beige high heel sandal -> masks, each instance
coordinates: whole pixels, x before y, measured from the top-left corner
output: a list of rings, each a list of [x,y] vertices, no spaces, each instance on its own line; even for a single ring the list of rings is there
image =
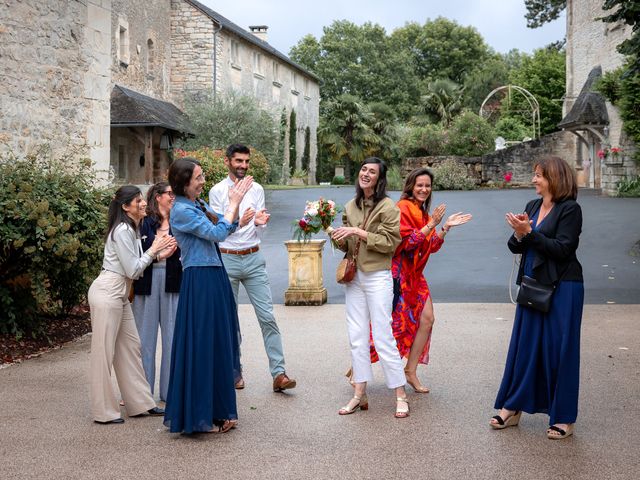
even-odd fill
[[[418,378],[417,379],[417,374],[416,370],[411,371],[406,369],[404,371],[407,383],[413,388],[416,393],[428,393],[430,392],[429,388],[425,387],[421,385]],[[409,374],[417,380],[415,382],[409,378]]]
[[[510,416],[504,421],[500,415],[496,415],[490,420],[496,420],[496,424],[490,421],[490,426],[494,429],[498,430],[513,426],[517,426],[519,422],[521,415],[521,411],[517,411],[517,412]]]
[[[395,418],[405,418],[409,416],[409,402],[407,397],[397,397],[396,400],[396,410],[395,415],[394,413]],[[401,408],[399,404],[404,403],[406,404],[406,408]]]
[[[547,430],[547,438],[554,440],[567,438],[573,434],[573,424],[567,424],[567,428],[563,429],[555,425],[550,426]]]
[[[355,395],[351,399],[359,401],[354,407],[350,408],[348,404],[341,408],[338,412],[339,415],[348,415],[353,413],[359,408],[364,411],[368,410],[368,399],[365,393],[362,397]]]

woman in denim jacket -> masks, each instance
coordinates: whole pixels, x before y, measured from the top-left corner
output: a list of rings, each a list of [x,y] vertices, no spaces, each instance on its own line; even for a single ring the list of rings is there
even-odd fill
[[[236,307],[230,283],[220,257],[217,244],[235,231],[238,225],[238,209],[240,202],[253,183],[252,177],[246,177],[229,190],[229,205],[224,214],[213,212],[200,197],[205,181],[201,166],[195,159],[186,157],[174,161],[169,170],[168,178],[176,198],[170,217],[171,230],[177,241],[182,253],[183,274],[175,325],[165,419],[165,425],[173,432],[193,433],[198,432],[226,433],[237,424],[237,410],[234,384],[240,373],[239,348],[239,328]]]

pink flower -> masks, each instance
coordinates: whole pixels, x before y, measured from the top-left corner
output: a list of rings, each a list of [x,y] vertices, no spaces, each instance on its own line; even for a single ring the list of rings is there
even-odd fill
[[[504,177],[505,182],[510,182],[512,179],[512,171],[511,173],[510,171],[505,173],[503,179]]]
[[[298,223],[301,229],[302,227],[302,229],[306,228],[307,224],[307,222],[305,218],[301,218]]]
[[[597,152],[597,156],[601,159],[605,158],[606,157],[608,152],[604,150],[600,150]]]

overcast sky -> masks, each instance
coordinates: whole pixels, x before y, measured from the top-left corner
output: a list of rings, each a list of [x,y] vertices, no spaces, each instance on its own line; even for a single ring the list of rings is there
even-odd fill
[[[474,26],[494,50],[504,53],[514,48],[530,53],[535,49],[564,38],[566,29],[564,15],[559,19],[538,29],[530,29],[526,27],[524,0],[321,0],[198,0],[245,29],[250,25],[267,25],[270,44],[285,54],[305,35],[310,33],[319,39],[322,35],[322,28],[329,25],[335,20],[345,19],[360,25],[368,21],[382,25],[388,33],[410,21],[421,23],[442,16],[456,21],[463,26]]]

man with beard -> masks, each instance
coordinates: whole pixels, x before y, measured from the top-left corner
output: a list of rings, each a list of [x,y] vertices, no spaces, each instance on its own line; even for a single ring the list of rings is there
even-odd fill
[[[265,348],[269,361],[269,366],[273,381],[273,391],[279,392],[296,387],[296,381],[286,375],[281,335],[273,314],[273,307],[270,287],[265,260],[259,248],[262,236],[270,217],[265,207],[264,187],[253,181],[251,189],[247,192],[239,207],[240,227],[224,241],[219,244],[223,262],[229,276],[237,305],[239,284],[242,283],[253,306],[261,328]],[[230,187],[246,176],[250,161],[250,150],[246,145],[232,144],[227,149],[224,161],[229,173],[227,177],[212,188],[209,195],[209,202],[214,211],[225,212],[228,205],[228,192]],[[244,379],[240,378],[236,383],[236,389],[242,389],[245,385]]]

